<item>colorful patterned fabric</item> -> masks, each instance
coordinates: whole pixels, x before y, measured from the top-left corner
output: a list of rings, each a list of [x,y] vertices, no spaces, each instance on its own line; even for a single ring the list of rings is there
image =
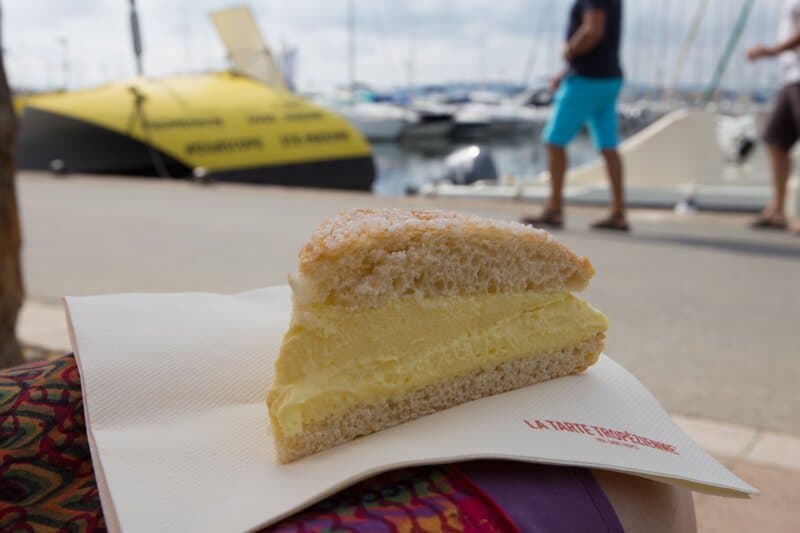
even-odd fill
[[[68,356],[49,362],[32,363],[0,372],[0,531],[104,531],[105,527],[87,441],[79,376],[74,357]],[[366,531],[371,532],[440,531],[489,533],[515,531],[515,527],[501,511],[453,467],[429,467],[403,470],[381,475],[354,486],[271,528],[279,532]]]
[[[453,466],[417,468],[390,472],[357,485],[317,504],[306,511],[267,530],[274,533],[303,533],[345,532],[360,533],[429,532],[509,533],[519,530],[501,510]]]
[[[0,372],[0,531],[97,531],[105,528],[86,435],[79,375],[73,357],[64,357],[54,361],[28,364]]]
[[[274,533],[369,532],[440,532],[499,533],[520,531],[561,531],[568,522],[574,531],[621,531],[612,507],[588,471],[508,463],[480,462],[406,469],[380,475],[349,488],[266,530]],[[105,531],[105,526],[87,440],[78,370],[73,357],[67,356],[51,362],[33,363],[0,372],[0,531],[40,532],[57,531],[80,532]],[[565,521],[565,513],[575,514],[573,522]]]

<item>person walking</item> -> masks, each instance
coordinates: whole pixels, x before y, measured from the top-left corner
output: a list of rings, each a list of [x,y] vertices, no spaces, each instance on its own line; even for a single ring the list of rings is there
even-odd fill
[[[788,223],[784,210],[788,180],[792,170],[791,150],[800,136],[800,0],[784,0],[781,12],[776,45],[769,46],[761,44],[750,49],[747,55],[750,61],[779,56],[784,72],[784,85],[775,98],[763,132],[763,139],[766,145],[771,166],[773,185],[772,199],[759,216],[752,222],[751,227],[759,229],[787,229]],[[794,226],[795,233],[800,233],[800,223]]]
[[[540,227],[561,228],[564,222],[563,209],[563,189],[567,164],[566,147],[586,124],[595,145],[602,155],[610,182],[611,203],[609,216],[593,224],[593,228],[625,231],[629,229],[626,219],[623,180],[623,162],[617,150],[618,142],[616,103],[623,84],[623,74],[619,54],[621,40],[623,0],[575,0],[571,8],[563,57],[569,66],[551,81],[551,91],[555,92],[554,107],[541,137],[547,148],[550,179],[550,197],[542,213],[536,217],[523,218],[521,222]]]

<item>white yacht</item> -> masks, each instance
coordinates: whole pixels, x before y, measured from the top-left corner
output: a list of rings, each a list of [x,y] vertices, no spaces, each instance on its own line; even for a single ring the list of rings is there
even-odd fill
[[[362,133],[370,141],[384,142],[393,141],[400,139],[409,126],[419,121],[417,114],[402,107],[387,103],[379,102],[362,102],[349,99],[319,99],[318,103],[341,116]]]

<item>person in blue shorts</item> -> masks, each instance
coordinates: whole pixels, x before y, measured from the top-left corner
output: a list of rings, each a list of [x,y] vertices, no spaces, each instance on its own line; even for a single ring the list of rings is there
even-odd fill
[[[566,44],[562,53],[569,66],[551,82],[551,89],[555,94],[553,110],[541,137],[547,147],[551,192],[547,205],[539,216],[521,219],[525,223],[541,227],[558,228],[563,227],[563,189],[567,163],[566,147],[586,125],[594,143],[604,159],[611,186],[611,208],[609,216],[593,224],[593,228],[625,231],[629,229],[626,219],[623,181],[624,177],[623,163],[617,150],[618,142],[616,105],[623,83],[623,74],[619,57],[622,23],[622,0],[575,0],[570,13]]]

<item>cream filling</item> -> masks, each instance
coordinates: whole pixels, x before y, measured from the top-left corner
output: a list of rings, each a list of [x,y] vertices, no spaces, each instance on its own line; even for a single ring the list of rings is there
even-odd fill
[[[405,395],[412,390],[472,372],[479,368],[491,368],[503,362],[569,347],[607,329],[607,318],[583,300],[567,292],[547,293],[528,292],[420,299],[413,296],[403,297],[379,308],[351,311],[335,306],[320,305],[296,309],[289,331],[285,335],[276,367],[276,377],[270,395],[270,415],[286,437],[299,433],[305,423],[312,423],[357,405],[370,404]]]

